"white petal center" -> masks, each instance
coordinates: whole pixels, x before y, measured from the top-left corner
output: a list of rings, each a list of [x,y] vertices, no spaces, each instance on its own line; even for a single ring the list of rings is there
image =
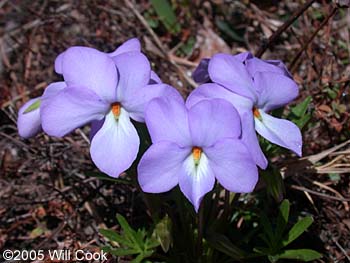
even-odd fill
[[[205,153],[201,151],[200,154],[199,159],[198,156],[199,153],[196,151],[192,151],[192,152],[186,159],[184,163],[186,174],[192,177],[194,177],[194,180],[198,180],[198,181],[208,173],[208,169],[209,165],[208,159]]]

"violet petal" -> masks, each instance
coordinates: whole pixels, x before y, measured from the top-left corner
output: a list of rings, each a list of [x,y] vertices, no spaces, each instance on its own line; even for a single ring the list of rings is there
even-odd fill
[[[144,192],[153,193],[159,193],[168,191],[174,187],[178,184],[178,178],[182,168],[182,164],[190,152],[190,148],[180,148],[177,144],[170,142],[163,141],[152,145],[145,153],[140,161],[138,168],[138,180],[141,187]]]
[[[122,108],[118,120],[116,120],[114,114],[111,112],[107,114],[103,125],[94,136],[91,142],[90,153],[94,164],[103,172],[112,177],[117,177],[131,166],[133,162],[136,158],[139,150],[140,140],[137,132],[130,120],[128,113]]]
[[[224,139],[209,148],[204,149],[208,157],[210,166],[213,170],[220,184],[227,190],[237,193],[247,193],[252,192],[258,180],[258,170],[246,146],[238,139]]]
[[[265,138],[271,142],[291,150],[299,156],[303,155],[302,154],[302,136],[299,128],[295,124],[290,121],[276,118],[260,110],[261,121],[255,118],[255,127],[258,133]]]
[[[43,130],[49,135],[59,137],[61,137],[67,134],[76,128],[80,127],[94,120],[98,120],[103,118],[110,105],[103,100],[95,93],[92,90],[79,87],[67,87],[59,92],[56,96],[51,97],[42,101],[40,110]]]
[[[189,124],[192,140],[194,146],[205,147],[211,146],[223,138],[238,138],[241,134],[241,129],[240,118],[237,111],[230,102],[222,99],[212,99],[210,100],[202,100],[190,108],[188,112]]]

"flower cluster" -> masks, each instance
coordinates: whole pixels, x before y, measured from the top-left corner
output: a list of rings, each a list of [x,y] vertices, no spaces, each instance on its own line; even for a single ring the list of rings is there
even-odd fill
[[[25,138],[33,137],[42,130],[49,135],[59,137],[64,136],[77,128],[87,124],[91,125],[90,138],[91,142],[90,151],[92,160],[101,171],[113,177],[117,177],[131,166],[135,160],[139,151],[140,139],[132,121],[145,122],[153,143],[142,157],[138,165],[138,181],[143,191],[151,193],[159,193],[168,191],[177,185],[197,211],[204,195],[213,189],[216,179],[226,189],[234,192],[245,193],[253,191],[258,179],[258,166],[264,170],[267,166],[267,160],[262,151],[255,131],[271,142],[291,150],[301,156],[302,140],[300,130],[291,122],[271,116],[267,112],[285,105],[298,95],[298,88],[283,63],[279,61],[266,61],[255,58],[248,52],[237,55],[218,54],[209,59],[202,60],[193,74],[194,80],[201,84],[188,97],[186,102],[175,88],[161,82],[160,78],[151,69],[149,61],[141,51],[140,42],[136,39],[131,39],[111,53],[104,53],[94,49],[85,47],[71,47],[57,57],[55,64],[55,71],[63,76],[64,81],[52,83],[45,90],[41,97],[30,100],[20,108],[18,118],[19,135]]]

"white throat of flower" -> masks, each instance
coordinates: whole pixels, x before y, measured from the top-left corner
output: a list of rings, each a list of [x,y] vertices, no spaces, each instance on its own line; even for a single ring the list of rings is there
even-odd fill
[[[120,103],[118,102],[114,102],[116,103],[111,104],[111,111],[113,114],[115,119],[118,120],[120,116],[122,111],[122,107]]]
[[[253,108],[253,112],[254,118],[259,120],[262,121],[262,117],[258,108],[254,107]]]
[[[200,147],[193,147],[190,155],[186,158],[185,163],[185,167],[187,174],[197,178],[200,178],[202,175],[207,173],[208,167],[209,166],[208,159],[206,155]]]

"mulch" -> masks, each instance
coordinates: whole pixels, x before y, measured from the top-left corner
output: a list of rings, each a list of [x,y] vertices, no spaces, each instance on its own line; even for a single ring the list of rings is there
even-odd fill
[[[16,115],[20,106],[30,98],[40,96],[48,84],[62,78],[53,71],[54,58],[69,46],[78,45],[90,46],[109,53],[128,38],[136,37],[140,39],[154,69],[165,82],[171,84],[184,94],[188,94],[193,87],[188,77],[194,66],[203,57],[225,50],[235,53],[248,50],[254,53],[262,46],[288,15],[299,7],[302,1],[203,1],[190,1],[186,4],[174,1],[178,22],[183,27],[179,33],[171,34],[161,25],[154,29],[146,27],[134,12],[144,15],[152,6],[148,1],[91,1],[15,1],[0,1],[0,201],[0,250],[7,249],[96,248],[104,243],[98,232],[99,227],[117,228],[115,214],[124,214],[133,225],[142,224],[147,216],[139,191],[127,185],[101,181],[87,174],[97,172],[89,158],[88,127],[79,129],[62,139],[49,137],[43,134],[27,141],[18,137],[16,126]],[[350,31],[349,27],[350,15],[347,9],[338,10],[304,50],[303,45],[322,23],[334,4],[327,1],[316,1],[291,27],[281,34],[272,47],[265,52],[263,58],[284,60],[290,68],[294,78],[300,86],[300,95],[295,104],[311,95],[313,99],[308,111],[313,114],[308,126],[304,129],[304,156],[319,154],[349,138],[349,115]],[[300,171],[286,180],[287,196],[292,204],[292,209],[302,214],[312,214],[315,220],[308,234],[323,247],[326,256],[318,262],[350,262],[350,217],[348,202],[326,198],[329,196],[350,199],[350,185],[349,174],[345,169],[339,173],[335,168],[348,164],[349,153],[345,145],[341,158],[330,154],[313,165],[319,167],[325,164],[334,169],[326,173]],[[196,43],[190,52],[180,49],[190,39]],[[291,155],[281,155],[272,161],[282,163]],[[240,38],[236,37],[221,25],[230,25]],[[299,189],[301,187],[324,195],[319,195]],[[155,36],[150,35],[150,30],[154,30]],[[295,57],[301,49],[301,57]],[[158,40],[163,47],[157,46]]]

